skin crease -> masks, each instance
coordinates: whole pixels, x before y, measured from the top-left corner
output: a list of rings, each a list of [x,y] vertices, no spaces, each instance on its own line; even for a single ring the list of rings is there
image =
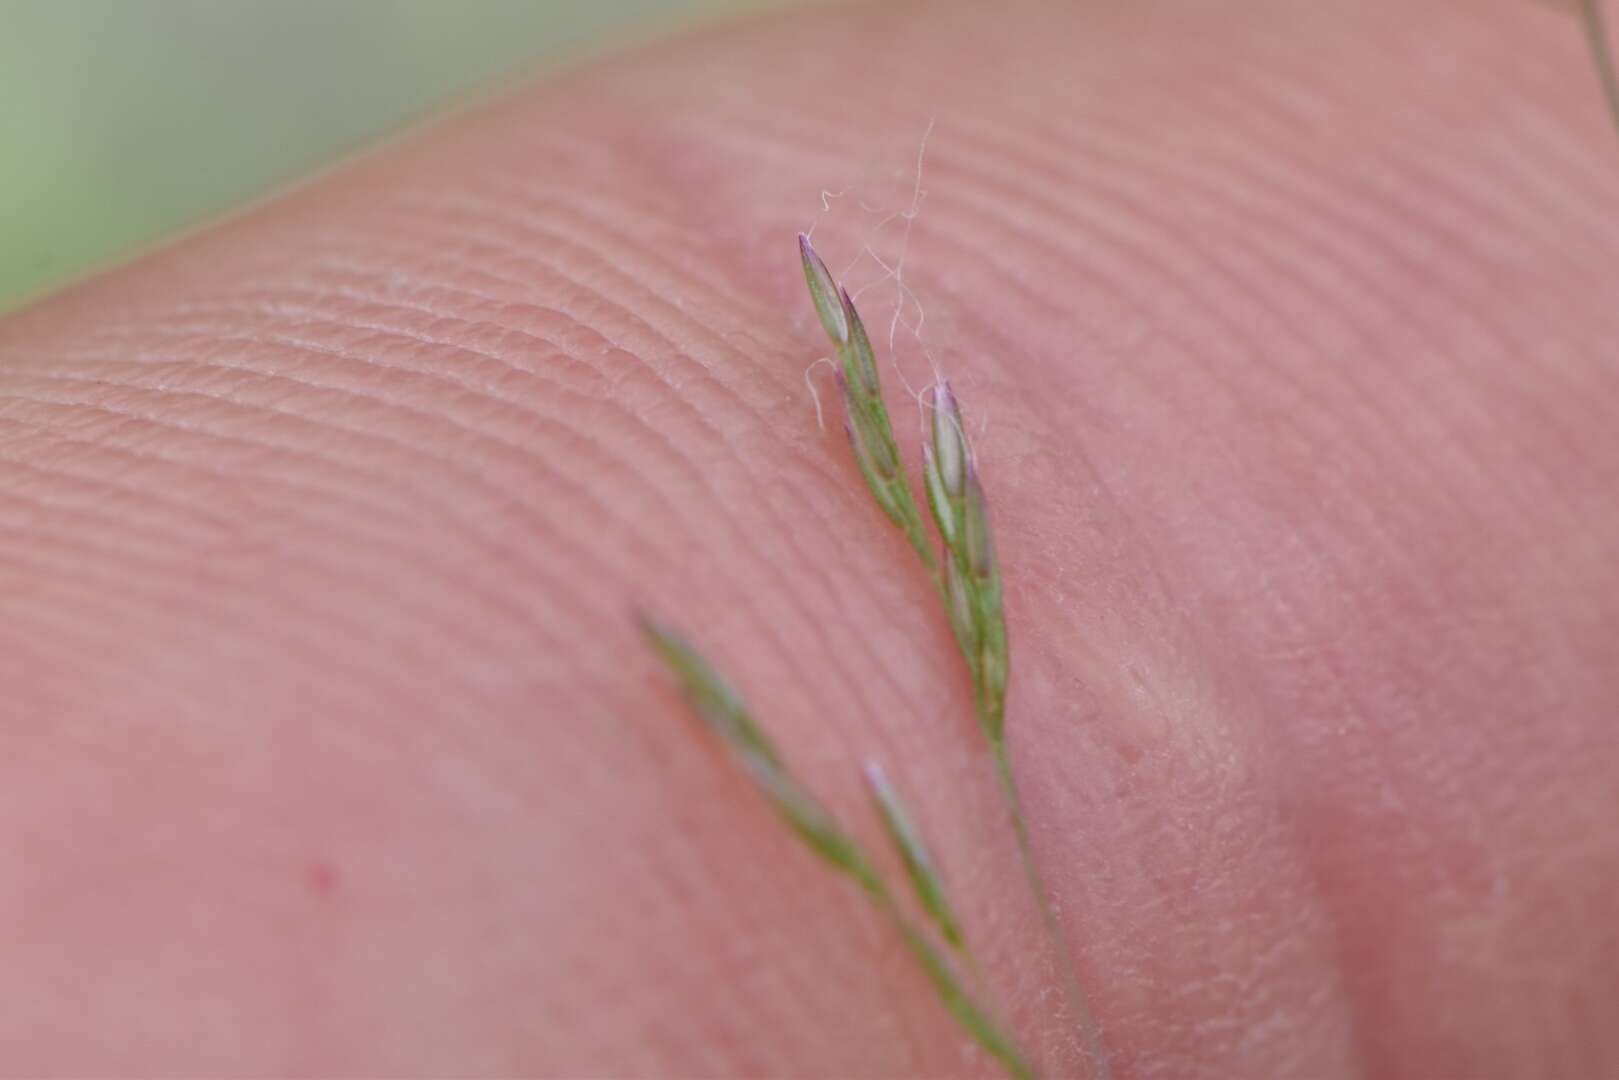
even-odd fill
[[[948,631],[912,555],[868,499],[835,421],[819,431],[800,377],[825,346],[804,291],[792,238],[863,162],[907,162],[934,120],[906,273],[974,430],[1005,570],[1013,662],[1008,735],[1067,952],[1117,1077],[1566,1077],[1619,1070],[1619,655],[1618,371],[1619,159],[1576,23],[1519,0],[898,5],[817,9],[724,28],[570,71],[440,123],[265,206],[0,322],[0,1060],[9,1074],[989,1075],[886,926],[796,843],[688,714],[632,629],[635,605],[678,620],[737,682],[805,780],[877,851],[882,834],[858,782],[863,759],[882,759],[931,840],[995,998],[1048,1074],[1083,1075],[1069,1003],[1024,884]],[[856,214],[841,203],[817,237],[835,270],[853,260]],[[908,440],[913,415],[891,377],[897,431]]]

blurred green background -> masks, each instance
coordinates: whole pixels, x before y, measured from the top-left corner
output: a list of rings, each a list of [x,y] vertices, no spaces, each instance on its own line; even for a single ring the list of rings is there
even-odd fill
[[[0,311],[14,308],[33,295],[284,184],[446,103],[515,73],[572,55],[587,45],[682,24],[732,9],[757,6],[757,0],[35,0],[0,0]]]

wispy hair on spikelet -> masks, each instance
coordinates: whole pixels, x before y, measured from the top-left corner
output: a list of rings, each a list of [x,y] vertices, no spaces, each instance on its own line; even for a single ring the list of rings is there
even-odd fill
[[[935,556],[925,534],[922,517],[901,464],[901,459],[882,392],[875,354],[864,325],[846,289],[838,284],[806,236],[800,233],[799,247],[804,276],[817,313],[837,356],[837,382],[845,409],[845,428],[862,474],[878,506],[902,532],[930,571],[936,570]]]

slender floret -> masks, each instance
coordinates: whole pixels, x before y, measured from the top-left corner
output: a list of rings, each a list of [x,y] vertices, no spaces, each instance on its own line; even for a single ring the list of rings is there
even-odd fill
[[[937,466],[942,487],[953,498],[960,498],[963,493],[967,465],[970,454],[958,404],[948,382],[941,381],[933,387],[931,398],[932,414],[932,450]]]
[[[799,243],[804,275],[819,318],[829,338],[837,345],[847,344],[849,336],[849,329],[840,292],[829,270],[811,245],[808,236],[800,233]]]
[[[929,506],[944,543],[945,599],[953,630],[973,679],[976,709],[981,725],[999,752],[1003,752],[1004,701],[1008,662],[999,570],[990,525],[988,505],[958,403],[947,382],[939,382],[931,393],[932,420],[929,440],[922,446]]]
[[[857,455],[879,483],[890,486],[902,480],[897,449],[881,424],[874,419],[867,405],[852,394],[849,382],[841,371],[834,374],[845,406],[845,423]]]
[[[924,477],[930,508],[948,553],[959,542],[962,520],[965,473],[970,456],[959,408],[947,382],[941,381],[932,388],[929,400],[932,418],[931,439],[923,442]]]
[[[947,552],[944,561],[946,569],[946,596],[947,610],[956,639],[968,663],[976,688],[977,680],[978,635],[972,595],[965,573],[961,570],[959,561]]]
[[[955,515],[949,493],[945,488],[931,447],[924,443],[923,454],[924,485],[929,507],[947,547],[953,542],[956,530]]]
[[[850,381],[858,390],[863,400],[882,407],[880,379],[873,348],[863,323],[846,288],[839,286],[839,296],[849,329],[849,336],[845,348],[845,365]],[[886,421],[886,409],[883,414]]]
[[[990,529],[986,497],[975,466],[969,468],[962,503],[961,545],[964,559],[976,579],[983,583],[995,575],[996,567],[992,534]]]
[[[1004,703],[1008,664],[999,567],[995,554],[986,498],[974,464],[969,457],[963,508],[960,558],[968,572],[977,650],[976,662],[980,720],[993,743],[1001,745],[1004,726]]]
[[[898,850],[910,881],[919,901],[938,926],[942,935],[951,946],[960,949],[963,945],[963,936],[919,831],[914,824],[899,795],[879,763],[873,760],[866,763],[865,774],[868,787],[878,808],[890,838]]]
[[[780,755],[768,737],[753,720],[736,692],[681,635],[651,617],[641,614],[637,619],[644,636],[663,661],[680,680],[687,696],[700,717],[731,746],[773,768],[780,768]]]
[[[879,372],[870,339],[847,290],[837,284],[806,236],[800,233],[799,245],[804,274],[821,324],[837,353],[837,378],[846,413],[846,426],[861,472],[881,509],[899,527],[930,571],[936,570],[935,556],[927,540],[921,514],[902,467],[888,412],[882,397]]]

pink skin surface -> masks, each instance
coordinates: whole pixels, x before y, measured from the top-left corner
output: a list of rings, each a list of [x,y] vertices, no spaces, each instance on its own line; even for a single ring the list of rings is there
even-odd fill
[[[935,121],[905,275],[928,306],[927,338],[963,401],[995,512],[1013,653],[1008,736],[1070,963],[1118,1077],[1595,1077],[1619,1071],[1619,219],[1619,157],[1575,23],[1527,0],[1385,0],[1352,4],[1149,2],[1078,5],[890,4],[819,9],[724,29],[576,69],[442,122],[272,203],[0,322],[0,1062],[9,1073],[947,1076],[987,1073],[885,924],[795,842],[681,705],[627,617],[634,605],[674,618],[736,679],[803,778],[878,848],[859,767],[881,759],[930,837],[997,1000],[1049,1074],[1083,1074],[1058,962],[1025,887],[950,635],[912,555],[863,492],[836,420],[817,430],[801,375],[826,348],[799,274],[793,237],[865,160],[905,160]],[[832,230],[815,234],[837,270],[856,250]],[[907,440],[915,418],[895,382],[889,399]]]

